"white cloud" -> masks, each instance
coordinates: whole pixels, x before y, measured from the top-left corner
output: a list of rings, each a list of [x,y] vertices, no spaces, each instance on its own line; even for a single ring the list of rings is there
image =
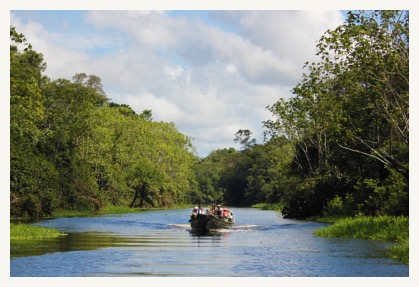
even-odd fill
[[[136,41],[138,43],[151,47],[168,46],[172,39],[173,39],[177,36],[171,34],[172,26],[175,23],[161,11],[92,11],[87,14],[86,22],[103,29],[108,28],[116,29],[129,37],[128,42]]]
[[[234,73],[237,72],[237,67],[233,64],[229,63],[225,68],[224,72],[228,74]]]
[[[315,60],[315,50],[316,42],[324,33],[327,29],[334,28],[342,23],[344,19],[340,11],[323,11],[319,10],[309,11],[220,11],[211,13],[212,17],[226,24],[235,28],[242,39],[246,39],[251,43],[247,44],[260,48],[250,55],[251,49],[241,50],[247,52],[240,55],[242,57],[246,55],[250,56],[247,61],[243,62],[249,72],[257,61],[259,69],[264,66],[265,70],[254,71],[253,74],[249,74],[252,79],[266,81],[271,78],[272,81],[281,82],[285,84],[295,83],[302,75],[301,68],[306,61],[311,61]]]
[[[341,14],[335,11],[225,11],[211,12],[211,20],[221,24],[216,26],[192,14],[174,16],[167,12],[133,11],[89,11],[83,24],[86,29],[75,29],[60,33],[45,24],[38,23],[29,19],[21,19],[18,12],[11,12],[11,25],[16,27],[17,31],[24,34],[35,50],[44,54],[48,66],[46,74],[54,79],[59,77],[70,78],[79,71],[99,76],[109,97],[115,102],[129,105],[139,113],[146,109],[151,109],[155,120],[174,122],[180,131],[194,138],[199,153],[204,156],[213,149],[234,146],[234,134],[240,129],[250,129],[255,137],[260,138],[262,134],[262,122],[270,116],[265,107],[275,102],[281,97],[289,97],[291,88],[301,79],[303,62],[314,59],[315,41],[329,28],[333,28],[343,21]],[[98,49],[110,49],[100,54],[95,54]]]
[[[137,111],[139,113],[146,109],[150,109],[153,111],[158,111],[158,120],[170,122],[175,122],[181,118],[183,114],[180,110],[176,105],[176,104],[163,98],[159,98],[154,95],[149,93],[137,95],[127,95],[123,96],[123,97],[127,104]]]
[[[169,77],[173,80],[175,80],[180,76],[182,75],[183,71],[182,67],[178,66],[170,67],[171,66],[166,66],[165,65],[164,70]]]

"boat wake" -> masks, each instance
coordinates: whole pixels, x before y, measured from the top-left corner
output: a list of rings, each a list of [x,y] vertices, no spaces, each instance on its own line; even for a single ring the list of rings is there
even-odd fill
[[[268,226],[256,225],[236,225],[231,228],[225,229],[221,229],[211,230],[211,233],[221,234],[225,233],[236,232],[247,232],[264,230],[269,228]],[[169,224],[168,226],[171,228],[192,231],[190,224]]]
[[[263,230],[267,228],[266,226],[256,225],[237,225],[233,227],[232,230],[242,232],[246,231],[250,231]]]
[[[189,229],[190,228],[190,224],[169,224],[170,227],[185,229]]]

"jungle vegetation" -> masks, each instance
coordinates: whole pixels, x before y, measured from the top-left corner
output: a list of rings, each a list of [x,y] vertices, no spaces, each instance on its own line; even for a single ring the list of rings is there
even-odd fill
[[[51,80],[43,74],[46,65],[41,54],[33,50],[31,45],[27,43],[24,36],[11,27],[10,64],[10,210],[12,217],[40,217],[49,216],[60,210],[89,210],[96,211],[108,205],[138,207],[170,206],[176,203],[191,202],[191,197],[196,189],[195,176],[193,169],[196,158],[190,137],[181,134],[173,123],[152,121],[152,112],[148,109],[137,115],[129,106],[111,102],[102,89],[101,79],[96,76],[78,72],[71,80],[65,79]]]
[[[10,210],[12,217],[36,217],[49,216],[60,210],[88,210],[97,211],[109,206],[146,207],[164,207],[187,203],[210,203],[215,201],[232,206],[251,206],[255,204],[271,204],[280,208],[283,214],[295,218],[306,218],[316,216],[409,216],[409,11],[386,11],[349,11],[345,23],[335,29],[326,31],[317,44],[318,61],[305,64],[303,78],[292,90],[292,98],[279,100],[266,108],[274,115],[272,119],[262,123],[265,129],[265,140],[258,144],[250,130],[242,129],[235,134],[233,140],[241,145],[239,151],[233,148],[215,150],[204,158],[198,157],[189,137],[179,132],[174,123],[154,121],[150,109],[138,114],[129,106],[111,102],[103,89],[99,76],[78,73],[71,79],[50,80],[44,73],[46,66],[42,54],[36,51],[14,27],[10,28]]]

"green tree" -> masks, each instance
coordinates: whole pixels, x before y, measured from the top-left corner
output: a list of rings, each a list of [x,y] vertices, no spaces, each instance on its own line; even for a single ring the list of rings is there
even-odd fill
[[[146,110],[138,116],[128,105],[109,102],[98,76],[78,73],[71,80],[59,79],[52,81],[42,75],[46,65],[41,54],[34,51],[23,35],[18,33],[11,27],[10,63],[11,159],[11,215],[16,216],[40,216],[49,215],[58,209],[97,210],[108,204],[146,207],[155,206],[169,206],[179,203],[191,202],[197,185],[194,169],[197,159],[196,152],[191,142],[191,138],[180,133],[173,123],[153,122],[151,110]]]
[[[222,184],[222,179],[226,170],[233,168],[239,153],[233,147],[228,149],[220,149],[213,151],[205,158],[199,160],[194,169],[197,182],[199,187],[198,192],[193,195],[194,199],[193,202],[210,204],[215,202],[220,203],[225,203],[225,193],[226,191]]]
[[[60,191],[60,196],[63,200],[64,207],[72,209],[88,209],[97,210],[104,204],[98,198],[95,176],[83,153],[84,147],[87,139],[95,128],[90,124],[94,110],[108,104],[108,99],[102,92],[99,78],[92,75],[81,80],[81,74],[74,76],[75,82],[63,79],[59,79],[51,82],[44,88],[46,116],[43,122],[43,130],[47,133],[48,137],[46,144],[42,147],[43,153],[47,155],[54,164],[56,168],[60,171],[62,187]],[[94,84],[91,83],[90,79],[94,79]]]
[[[289,141],[284,137],[280,137],[278,138],[274,138],[263,144],[254,146],[252,150],[251,155],[253,162],[252,166],[249,168],[247,178],[247,185],[245,190],[244,201],[245,205],[251,205],[259,203],[276,203],[283,202],[287,196],[290,188],[294,183],[294,178],[290,172],[290,165],[293,159],[294,151],[293,147]]]
[[[10,135],[10,211],[12,216],[41,216],[50,214],[57,204],[51,195],[57,184],[57,172],[44,155],[39,150],[39,145],[44,144],[46,135],[41,126],[45,116],[45,110],[44,106],[45,98],[42,93],[42,88],[49,80],[41,74],[46,66],[42,55],[33,50],[31,45],[27,43],[24,35],[17,33],[14,27],[10,27]]]
[[[321,212],[328,201],[338,196],[352,206],[355,213],[359,212],[371,214],[383,213],[394,214],[408,214],[408,205],[406,200],[408,193],[408,161],[409,115],[408,109],[409,65],[409,11],[362,11],[348,13],[347,22],[333,30],[328,30],[319,41],[317,54],[321,59],[318,63],[307,64],[308,74],[304,74],[302,81],[293,90],[295,97],[288,100],[281,100],[268,108],[278,118],[265,123],[272,135],[281,134],[287,136],[295,145],[295,169],[301,178],[301,184],[297,187],[289,201],[288,208],[293,210],[294,215],[315,215]],[[389,178],[396,176],[399,187],[390,192],[386,187],[389,183]],[[394,203],[398,203],[391,208],[383,208],[390,199]]]
[[[246,129],[245,130],[241,129],[235,134],[234,142],[238,142],[242,145],[242,149],[248,149],[252,147],[256,144],[256,139],[251,139],[252,132],[250,130]]]
[[[341,147],[375,159],[391,169],[395,169],[408,179],[407,150],[409,138],[409,11],[373,11],[356,13],[348,12],[348,23],[333,31],[329,31],[321,40],[318,47],[324,61],[332,64],[324,65],[324,69],[335,71],[336,79],[336,85],[344,112],[339,122],[339,127],[346,132],[347,137],[338,143]],[[333,55],[328,51],[334,51]]]

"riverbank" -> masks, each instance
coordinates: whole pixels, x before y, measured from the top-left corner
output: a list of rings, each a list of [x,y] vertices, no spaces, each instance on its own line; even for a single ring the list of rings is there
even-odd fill
[[[51,228],[47,228],[31,225],[26,223],[33,221],[33,219],[12,218],[10,225],[10,240],[28,240],[44,238],[51,238],[66,235],[58,230]],[[97,211],[83,210],[85,211],[75,210],[61,210],[54,213],[53,216],[46,218],[38,218],[37,220],[45,219],[69,217],[84,217],[101,215],[112,214],[117,214],[136,213],[149,210],[174,209],[181,208],[186,208],[192,205],[190,204],[183,205],[178,205],[174,207],[166,208],[132,208],[124,206],[107,206]]]
[[[25,223],[32,222],[38,220],[58,218],[67,217],[85,217],[102,215],[111,214],[115,214],[134,213],[151,210],[177,209],[183,208],[187,208],[193,206],[193,204],[184,204],[168,207],[144,208],[132,208],[125,206],[114,206],[112,205],[106,206],[97,211],[89,210],[59,210],[54,212],[51,216],[39,218],[22,218],[12,217],[10,222],[17,223]]]
[[[281,213],[282,207],[283,209],[283,204],[279,203],[272,203],[274,204],[266,203],[260,203],[250,206],[253,208],[258,208],[264,210],[271,210],[275,211],[279,213]]]
[[[177,209],[186,208],[191,206],[194,204],[181,204],[183,205],[178,205],[167,207],[140,208],[133,208],[125,206],[114,206],[112,205],[106,206],[97,211],[82,211],[64,210],[54,213],[54,217],[61,217],[84,216],[92,216],[99,215],[114,214],[135,213],[145,211],[154,210]]]
[[[314,233],[318,236],[340,238],[349,238],[373,240],[377,240],[385,242],[393,243],[394,245],[388,247],[386,254],[388,257],[404,264],[409,264],[409,220],[407,217],[381,216],[379,217],[365,216],[359,217],[326,217],[310,218],[307,220],[325,223],[330,223],[330,226],[318,229]],[[273,210],[281,214],[281,203],[275,204],[260,203],[251,207],[266,210]]]
[[[53,238],[68,235],[63,233],[56,229],[43,227],[24,224],[18,224],[10,223],[10,240],[29,240],[45,238]]]
[[[54,212],[52,218],[69,217],[95,216],[98,215],[113,214],[134,213],[144,211],[148,209],[144,208],[132,208],[124,206],[106,206],[97,211],[85,210],[61,210]]]
[[[325,237],[348,238],[375,240],[394,243],[394,245],[387,247],[387,255],[392,258],[404,264],[409,264],[409,219],[406,217],[382,216],[377,217],[365,216],[360,217],[335,219],[332,225],[314,231],[316,235]]]

